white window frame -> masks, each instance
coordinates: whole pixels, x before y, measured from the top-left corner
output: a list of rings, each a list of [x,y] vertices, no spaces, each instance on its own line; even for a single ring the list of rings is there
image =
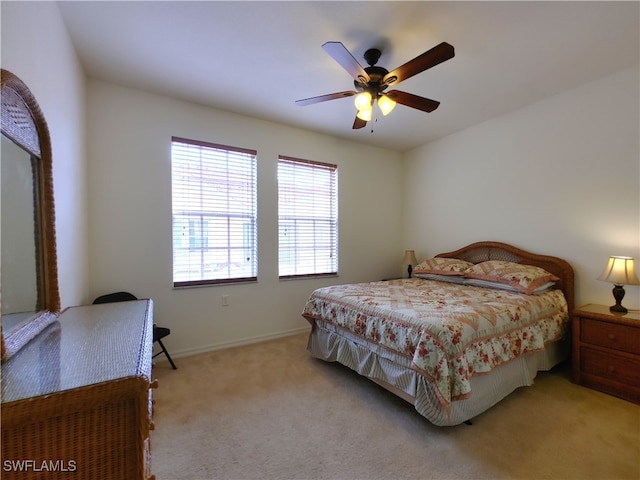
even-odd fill
[[[176,137],[172,137],[171,152],[172,178],[172,213],[173,287],[183,287],[257,281],[257,151]]]
[[[278,159],[278,210],[279,232],[278,236],[279,260],[279,279],[326,276],[336,276],[338,272],[338,169],[337,165],[289,157],[280,155]]]

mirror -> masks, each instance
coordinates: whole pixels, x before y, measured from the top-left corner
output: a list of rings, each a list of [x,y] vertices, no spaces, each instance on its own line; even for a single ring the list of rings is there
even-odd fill
[[[2,133],[1,170],[1,231],[0,298],[2,306],[1,327],[1,357],[3,362],[15,353],[54,320],[60,309],[60,301],[58,288],[51,145],[48,128],[43,115],[32,93],[20,79],[9,71],[1,69],[1,129]]]
[[[37,171],[29,154],[14,143],[3,134],[1,138],[0,169],[1,189],[0,187],[2,212],[0,232],[2,288],[2,299],[3,329],[10,330],[17,321],[16,317],[35,313],[37,306],[37,272],[33,194],[34,190],[34,175]]]

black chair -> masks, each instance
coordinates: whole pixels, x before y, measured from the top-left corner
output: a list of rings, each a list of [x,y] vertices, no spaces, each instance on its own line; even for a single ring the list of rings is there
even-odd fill
[[[154,358],[162,353],[165,354],[173,369],[177,369],[177,368],[164,345],[162,339],[169,335],[171,332],[169,328],[163,327],[159,327],[154,324],[153,327],[153,343],[158,342],[162,350],[163,351],[157,353],[152,357]],[[117,292],[108,294],[97,297],[93,302],[93,304],[98,304],[129,301],[137,300],[136,296],[128,292]]]

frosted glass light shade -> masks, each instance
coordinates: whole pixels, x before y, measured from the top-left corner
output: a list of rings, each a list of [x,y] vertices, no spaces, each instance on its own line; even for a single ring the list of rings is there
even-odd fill
[[[372,110],[373,109],[369,108],[364,110],[359,110],[357,114],[357,117],[367,122],[371,120],[372,116]]]
[[[371,110],[371,105],[372,97],[369,92],[363,92],[355,96],[354,103],[358,111],[367,110]]]
[[[387,96],[385,95],[381,95],[378,99],[378,105],[381,111],[385,116],[389,114],[395,107],[396,106],[396,102]]]

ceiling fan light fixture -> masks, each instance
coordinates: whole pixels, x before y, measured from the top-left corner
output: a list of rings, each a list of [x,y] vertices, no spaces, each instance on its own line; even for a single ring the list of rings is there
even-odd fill
[[[354,103],[358,111],[366,110],[370,110],[372,102],[372,97],[370,93],[366,91],[357,94],[354,100]]]
[[[352,127],[354,130],[363,128],[373,115],[374,103],[378,102],[378,107],[383,115],[388,115],[395,107],[396,103],[428,113],[434,111],[438,106],[440,102],[409,93],[397,90],[393,90],[385,94],[384,90],[454,57],[455,53],[453,46],[444,41],[391,71],[376,65],[382,53],[377,49],[370,49],[365,52],[364,57],[370,67],[363,67],[341,42],[327,42],[321,46],[353,79],[353,90],[339,92],[298,100],[294,103],[302,106],[347,97],[353,96],[357,114]],[[376,112],[376,121],[378,117]]]
[[[390,98],[386,95],[381,95],[378,99],[378,105],[381,111],[384,116],[388,115],[396,106],[396,102]]]
[[[369,108],[363,110],[359,110],[357,114],[357,117],[366,122],[370,121],[372,117],[372,107],[371,109],[369,105]]]

